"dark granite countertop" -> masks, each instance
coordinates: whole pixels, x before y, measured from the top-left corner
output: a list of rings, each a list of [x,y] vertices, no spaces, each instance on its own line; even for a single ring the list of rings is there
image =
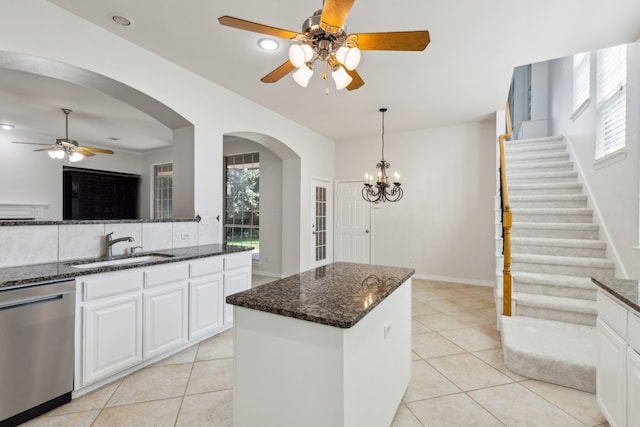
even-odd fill
[[[595,277],[591,279],[595,284],[605,291],[637,312],[640,313],[640,280],[621,279],[609,277]]]
[[[369,312],[415,273],[415,269],[338,262],[314,269],[245,291],[228,296],[225,302],[238,306],[342,328],[349,328],[353,326]]]
[[[169,257],[151,261],[81,269],[72,267],[71,265],[93,261],[99,262],[114,259],[127,258],[124,256],[119,256],[108,258],[99,258],[76,260],[72,260],[50,263],[37,264],[4,268],[0,268],[0,291],[42,283],[77,277],[86,275],[168,263],[246,251],[253,248],[221,244],[213,244],[175,249],[154,251],[146,253],[135,254],[140,257],[151,254],[159,254],[168,255]]]
[[[0,226],[32,226],[55,225],[72,225],[95,224],[117,224],[140,223],[151,223],[174,222],[200,222],[197,218],[171,218],[167,219],[133,219],[125,220],[121,219],[117,220],[38,220],[8,219],[0,219]]]

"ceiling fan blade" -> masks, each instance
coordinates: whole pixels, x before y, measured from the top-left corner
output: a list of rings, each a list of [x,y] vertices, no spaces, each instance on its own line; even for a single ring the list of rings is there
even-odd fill
[[[35,152],[38,151],[55,151],[60,149],[60,147],[54,146],[49,146],[48,148],[44,148],[32,150]]]
[[[265,83],[275,83],[288,74],[297,68],[288,60],[287,61],[262,78],[261,81]]]
[[[351,83],[345,88],[350,91],[358,89],[364,85],[364,81],[361,77],[357,72],[356,70],[346,70],[346,68],[345,67],[346,73],[352,77]]]
[[[82,146],[77,148],[73,151],[81,151],[83,155],[84,153],[85,152],[92,152],[108,154],[113,154],[115,153],[111,150],[98,148]]]
[[[86,149],[88,147],[81,147],[71,151],[84,155],[82,156],[90,157],[96,155],[93,152]]]
[[[298,34],[297,32],[286,30],[257,23],[229,16],[223,16],[217,19],[221,25],[264,34],[287,39],[294,39]]]
[[[10,141],[13,143],[20,144],[37,145],[47,146],[51,146],[53,144],[47,143],[36,143],[30,142],[14,141]]]
[[[363,33],[355,34],[357,45],[360,50],[387,50],[410,51],[421,51],[426,48],[430,41],[429,31],[422,31],[392,32],[370,33]]]
[[[355,0],[325,0],[320,21],[321,23],[321,27],[326,31],[336,33],[341,30],[352,7]]]

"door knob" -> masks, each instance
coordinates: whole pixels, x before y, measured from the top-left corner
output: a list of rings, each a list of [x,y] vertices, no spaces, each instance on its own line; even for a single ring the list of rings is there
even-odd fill
[[[367,233],[368,235],[369,231],[368,229],[364,231],[366,232],[364,233]]]

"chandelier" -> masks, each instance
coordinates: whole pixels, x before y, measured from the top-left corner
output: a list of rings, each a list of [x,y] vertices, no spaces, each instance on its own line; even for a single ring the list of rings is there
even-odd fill
[[[395,172],[393,186],[389,182],[389,178],[385,171],[390,167],[390,163],[384,159],[384,114],[388,108],[380,108],[379,110],[382,114],[382,159],[375,165],[379,171],[373,183],[374,176],[365,173],[365,179],[364,186],[362,190],[362,195],[365,200],[371,202],[395,202],[400,200],[403,195],[403,190],[399,181],[399,174]]]
[[[354,79],[347,71],[354,71],[360,62],[361,54],[356,44],[357,34],[347,36],[345,27],[333,27],[321,22],[322,10],[318,10],[303,23],[303,34],[295,38],[302,43],[290,45],[289,54],[289,60],[297,70],[291,77],[302,87],[307,87],[309,81],[313,74],[314,63],[318,60],[325,61],[325,68],[323,72],[323,78],[327,78],[327,73],[330,69],[337,91],[346,88]]]

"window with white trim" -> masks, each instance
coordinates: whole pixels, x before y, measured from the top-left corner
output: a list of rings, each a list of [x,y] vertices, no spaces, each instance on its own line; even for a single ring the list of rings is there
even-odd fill
[[[153,165],[153,219],[165,219],[172,218],[172,182],[173,176],[172,163],[166,163],[162,164]]]
[[[590,95],[590,63],[591,57],[590,52],[586,52],[582,53],[576,54],[573,57],[573,112],[575,115],[587,101]]]
[[[627,49],[625,44],[597,51],[596,108],[597,112],[596,125],[596,151],[595,156],[597,160],[624,148],[626,143],[626,77],[627,73],[626,58]]]

